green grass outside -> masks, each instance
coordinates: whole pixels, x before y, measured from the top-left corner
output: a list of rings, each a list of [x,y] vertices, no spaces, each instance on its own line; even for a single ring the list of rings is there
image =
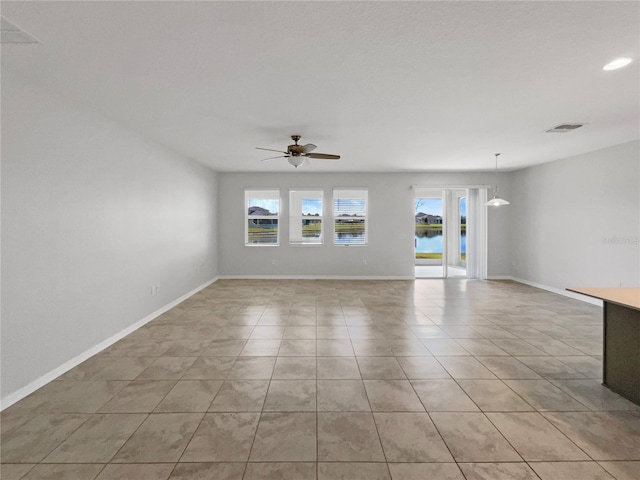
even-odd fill
[[[418,252],[414,255],[416,259],[442,259],[442,253],[430,253]],[[462,253],[461,256],[460,260],[464,262],[466,261],[466,253]]]

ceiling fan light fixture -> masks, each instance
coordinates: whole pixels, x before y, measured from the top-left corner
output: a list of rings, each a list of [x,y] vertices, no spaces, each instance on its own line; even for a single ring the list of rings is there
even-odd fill
[[[496,207],[508,205],[511,203],[504,199],[503,199],[498,196],[498,170],[497,163],[498,157],[501,153],[495,153],[495,181],[494,194],[492,199],[485,203],[486,206]]]
[[[293,166],[297,168],[304,165],[306,160],[306,158],[301,156],[292,156],[288,158],[288,162]]]

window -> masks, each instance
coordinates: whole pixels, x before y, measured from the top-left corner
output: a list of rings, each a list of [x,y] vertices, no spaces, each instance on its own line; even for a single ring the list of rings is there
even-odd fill
[[[289,195],[290,199],[289,206],[290,216],[289,235],[291,245],[321,245],[323,242],[323,191],[291,190]]]
[[[275,246],[279,245],[279,221],[280,201],[279,190],[274,189],[272,190],[245,190],[246,227],[245,232],[245,245],[260,246]]]
[[[347,246],[352,245],[367,245],[367,225],[368,191],[365,189],[334,189],[334,244]]]

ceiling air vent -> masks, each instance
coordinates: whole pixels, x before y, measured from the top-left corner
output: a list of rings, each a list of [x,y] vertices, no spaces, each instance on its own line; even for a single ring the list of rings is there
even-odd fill
[[[5,44],[34,44],[39,43],[37,39],[25,32],[21,30],[2,16],[0,24],[0,43]]]
[[[558,125],[555,127],[546,131],[546,133],[567,133],[577,129],[585,125],[585,123],[565,123],[567,124],[562,124]]]

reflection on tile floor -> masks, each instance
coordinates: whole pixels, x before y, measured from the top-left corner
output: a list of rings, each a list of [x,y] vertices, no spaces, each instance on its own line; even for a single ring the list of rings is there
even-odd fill
[[[640,408],[601,386],[601,308],[512,282],[451,280],[341,281],[220,280],[1,413],[1,479],[150,479],[291,480],[530,479],[640,479]]]

